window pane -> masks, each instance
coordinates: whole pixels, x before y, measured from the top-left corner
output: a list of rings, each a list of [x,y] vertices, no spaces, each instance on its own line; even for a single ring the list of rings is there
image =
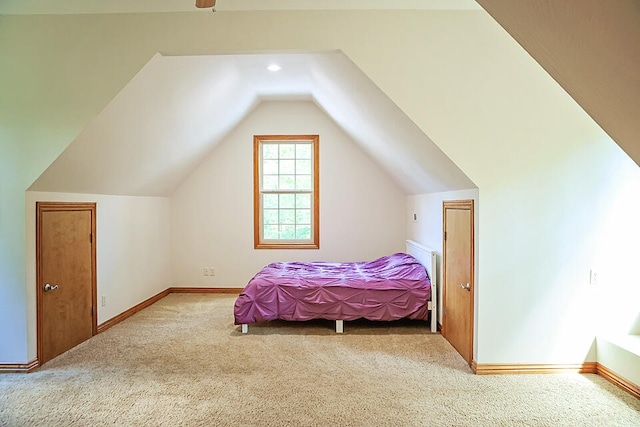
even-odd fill
[[[310,209],[297,209],[296,212],[296,224],[300,225],[301,224],[310,224],[311,222],[311,213]]]
[[[293,194],[280,194],[279,197],[280,203],[279,207],[285,209],[291,209],[295,208],[295,195]]]
[[[263,159],[278,159],[278,144],[264,144],[263,142],[262,146],[263,150]]]
[[[295,144],[279,144],[279,155],[280,159],[294,159],[296,154],[295,149]]]
[[[296,169],[295,173],[298,174],[311,174],[311,161],[309,160],[296,160]]]
[[[263,178],[263,189],[266,190],[277,190],[278,188],[278,175],[264,175]]]
[[[280,175],[279,178],[279,189],[284,190],[290,190],[295,189],[295,176],[293,175]]]
[[[312,188],[312,182],[311,175],[297,175],[296,178],[296,183],[295,188],[299,190],[311,190]]]
[[[299,159],[311,159],[311,144],[298,144],[297,147],[296,154],[296,158]]]
[[[259,151],[254,166],[259,174],[253,197],[258,196],[260,211],[256,210],[256,224],[259,228],[255,248],[270,247],[268,243],[292,249],[295,242],[313,244],[308,247],[317,247],[314,232],[316,220],[315,195],[316,175],[314,159],[316,155],[316,137],[306,139],[304,135],[293,135],[285,137],[273,136],[254,137],[255,146]],[[266,244],[261,247],[261,241]]]
[[[281,225],[280,228],[280,238],[283,239],[291,239],[289,240],[295,239],[296,232],[295,231],[295,226],[293,225]]]
[[[293,160],[281,160],[280,163],[280,168],[279,173],[283,175],[292,175],[296,173],[296,168],[295,161]],[[265,172],[265,173],[269,173],[266,170],[265,168]]]
[[[279,226],[277,225],[265,225],[264,228],[264,239],[278,239],[279,237]]]
[[[296,206],[298,209],[303,208],[310,208],[311,206],[311,194],[296,194]]]
[[[278,160],[264,160],[263,163],[263,174],[270,175],[276,175],[279,173],[278,166]]]
[[[296,239],[311,239],[311,230],[310,226],[306,225],[308,226],[297,226],[296,229]]]
[[[278,224],[278,218],[279,218],[277,209],[265,209],[263,215],[263,222],[265,225],[270,224]]]
[[[273,209],[273,208],[277,209],[278,207],[278,195],[276,194],[264,194],[263,197],[263,207],[266,209]]]
[[[293,209],[280,209],[279,223],[282,224],[295,224],[295,210]]]

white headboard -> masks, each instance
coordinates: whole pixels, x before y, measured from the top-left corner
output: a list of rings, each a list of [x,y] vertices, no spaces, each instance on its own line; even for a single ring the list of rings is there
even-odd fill
[[[438,255],[437,251],[412,240],[406,240],[406,253],[413,256],[415,258],[425,267],[431,282],[431,300],[429,303],[429,309],[431,312],[431,330],[433,333],[437,332],[437,327],[438,317],[437,313],[438,305],[438,293],[437,291],[439,286],[438,273],[439,269],[437,264],[438,260]]]

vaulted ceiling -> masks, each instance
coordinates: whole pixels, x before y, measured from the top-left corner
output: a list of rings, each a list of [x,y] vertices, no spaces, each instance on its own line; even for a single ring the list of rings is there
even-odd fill
[[[205,154],[262,99],[310,98],[319,105],[410,194],[470,188],[474,184],[363,74],[340,52],[317,54],[216,56],[200,57],[165,57],[158,55],[140,72],[33,185],[32,189],[120,194],[167,195]],[[637,71],[640,67],[640,10],[637,0],[622,0],[613,7],[598,0],[586,0],[577,10],[564,2],[550,0],[515,2],[503,0],[400,0],[393,2],[377,0],[218,0],[216,9],[221,11],[315,9],[478,9],[480,4],[508,31],[636,162],[640,163],[640,89]],[[196,11],[193,0],[5,0],[0,3],[0,14],[65,13],[116,13]],[[278,76],[265,74],[263,62],[276,59],[287,65]]]
[[[309,99],[317,104],[409,194],[427,193],[476,187],[423,132],[341,52],[320,53],[189,56],[170,57],[157,54],[121,91],[32,185],[29,190],[131,195],[167,196],[261,100]],[[0,3],[0,14],[78,14],[194,11],[212,13],[196,9],[192,0],[5,0]],[[473,0],[401,0],[390,2],[383,0],[217,0],[216,11],[274,10],[371,9],[480,9]],[[280,64],[283,70],[275,74],[265,70],[265,65],[273,62]]]
[[[341,52],[184,56],[165,56],[158,54],[140,71],[34,183],[29,190],[147,196],[168,196],[214,147],[262,100],[308,99],[318,104],[364,151],[368,153],[407,194],[416,194],[476,188],[459,168],[379,89]],[[276,72],[265,69],[268,64],[278,64],[282,69]]]
[[[640,166],[640,0],[618,0],[614,2],[599,0],[581,0],[577,2],[550,0],[521,1],[503,0],[477,0],[509,33],[575,100],[621,147]]]

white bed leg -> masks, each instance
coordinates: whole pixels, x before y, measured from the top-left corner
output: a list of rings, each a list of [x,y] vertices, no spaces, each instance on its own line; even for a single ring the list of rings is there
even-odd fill
[[[437,333],[437,324],[438,320],[437,311],[434,304],[430,301],[428,303],[428,307],[431,313],[431,322],[430,324],[432,333]]]
[[[343,320],[336,320],[336,333],[343,333],[344,329],[344,327]]]
[[[241,326],[241,330],[243,334],[247,334],[248,332],[248,324],[242,324]]]

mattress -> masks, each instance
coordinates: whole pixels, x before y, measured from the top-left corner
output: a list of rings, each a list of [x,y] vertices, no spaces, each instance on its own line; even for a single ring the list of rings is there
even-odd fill
[[[314,319],[341,320],[369,319],[387,321],[405,318],[427,320],[428,304],[431,293],[431,284],[424,266],[410,254],[397,253],[367,262],[336,263],[322,262],[279,262],[269,264],[252,278],[236,300],[234,308],[235,324],[246,324],[278,319],[292,321],[302,321]]]

